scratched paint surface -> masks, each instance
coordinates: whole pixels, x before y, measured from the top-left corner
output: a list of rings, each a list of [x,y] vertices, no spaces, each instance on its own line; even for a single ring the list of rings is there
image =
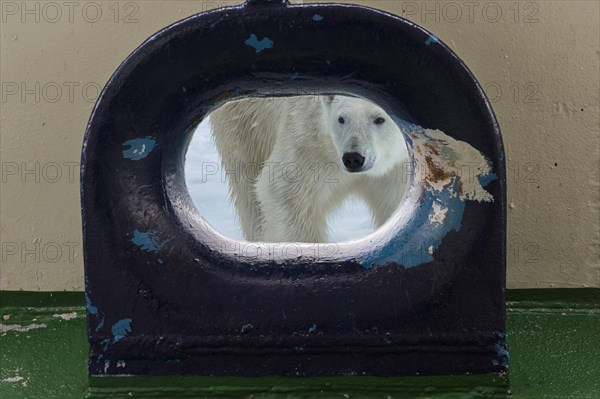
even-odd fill
[[[151,153],[154,148],[156,144],[156,139],[152,137],[145,137],[143,138],[131,139],[124,142],[122,154],[124,158],[127,158],[135,161],[140,160],[147,157]]]
[[[434,35],[430,35],[428,39],[425,41],[425,45],[430,45],[439,41],[439,39]]]
[[[388,378],[354,377],[317,378],[153,377],[105,377],[89,380],[86,372],[87,348],[84,293],[0,292],[0,323],[24,326],[46,323],[46,327],[22,331],[15,330],[0,332],[0,398],[52,399],[93,398],[224,398],[300,399],[325,398],[370,399],[416,397],[439,399],[459,398],[464,399],[486,398],[491,399],[595,399],[600,391],[600,380],[597,376],[600,360],[597,344],[597,332],[600,328],[600,289],[584,289],[580,290],[525,290],[509,291],[507,332],[511,355],[510,375],[414,377]],[[119,367],[122,361],[114,360],[115,367]]]
[[[20,299],[24,297],[25,301],[13,301],[14,295],[8,298],[6,292],[1,292],[0,300],[0,398],[22,399],[58,399],[83,398],[87,383],[87,348],[86,315],[82,293],[18,293]],[[74,298],[73,294],[76,294],[77,301],[68,298]],[[5,326],[19,326],[17,328]]]
[[[113,342],[118,342],[124,337],[131,332],[131,325],[132,319],[122,319],[117,322],[111,327],[111,331],[113,336]]]
[[[267,37],[265,37],[259,40],[257,36],[255,34],[251,34],[249,38],[244,41],[245,44],[254,48],[257,54],[258,53],[259,53],[266,49],[274,47],[273,46],[274,42],[270,39]]]
[[[152,252],[156,252],[165,244],[161,240],[157,231],[153,230],[145,231],[143,232],[136,229],[133,232],[133,236],[131,242],[141,248],[142,250]]]
[[[412,267],[433,261],[435,257],[435,252],[448,232],[460,230],[466,202],[471,201],[479,203],[493,202],[494,198],[484,187],[496,178],[489,160],[475,148],[465,142],[457,140],[438,130],[425,129],[395,117],[394,119],[405,136],[413,157],[413,173],[416,183],[424,188],[424,195],[409,222],[397,233],[395,238],[382,247],[366,254],[361,259],[361,263],[367,268],[392,262],[400,263],[405,267]]]

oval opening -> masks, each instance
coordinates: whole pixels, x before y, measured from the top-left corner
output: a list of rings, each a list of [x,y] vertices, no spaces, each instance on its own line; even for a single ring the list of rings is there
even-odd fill
[[[344,95],[306,95],[283,97],[247,98],[226,103],[212,112],[196,127],[187,149],[185,164],[185,180],[191,199],[202,217],[220,234],[232,240],[258,242],[336,243],[363,239],[384,225],[399,209],[411,180],[411,159],[406,141],[396,122],[381,107],[366,99]]]

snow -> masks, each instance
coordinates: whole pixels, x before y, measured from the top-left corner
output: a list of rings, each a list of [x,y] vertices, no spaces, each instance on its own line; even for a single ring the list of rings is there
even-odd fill
[[[210,133],[210,124],[207,117],[197,128],[188,149],[185,165],[185,181],[192,200],[200,214],[220,233],[232,239],[242,240],[243,236],[238,222],[235,208],[229,199],[227,182],[221,167],[219,154],[215,146]],[[368,207],[361,201],[354,199],[348,199],[341,207],[330,215],[328,226],[330,231],[329,235],[331,242],[339,242],[362,237],[374,231]]]

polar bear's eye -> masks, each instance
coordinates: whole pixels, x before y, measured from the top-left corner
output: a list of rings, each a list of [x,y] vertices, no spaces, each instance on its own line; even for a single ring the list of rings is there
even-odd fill
[[[344,118],[343,117],[339,117],[338,120],[338,121],[340,124],[344,124],[345,122]]]
[[[385,121],[385,119],[381,117],[377,117],[379,118],[376,118],[374,122],[379,125],[379,124],[383,124]]]

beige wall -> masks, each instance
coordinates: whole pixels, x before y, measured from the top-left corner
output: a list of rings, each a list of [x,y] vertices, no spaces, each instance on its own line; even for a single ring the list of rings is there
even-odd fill
[[[599,211],[599,65],[599,2],[589,1],[468,2],[356,1],[404,16],[432,31],[464,60],[490,95],[501,126],[507,151],[508,183],[508,287],[573,287],[600,286]],[[2,1],[0,44],[2,95],[0,121],[2,175],[0,217],[1,252],[0,288],[4,290],[83,290],[83,275],[78,171],[83,133],[97,93],[121,61],[146,37],[168,24],[200,11],[235,2],[213,1],[100,1],[94,2],[74,2]]]

